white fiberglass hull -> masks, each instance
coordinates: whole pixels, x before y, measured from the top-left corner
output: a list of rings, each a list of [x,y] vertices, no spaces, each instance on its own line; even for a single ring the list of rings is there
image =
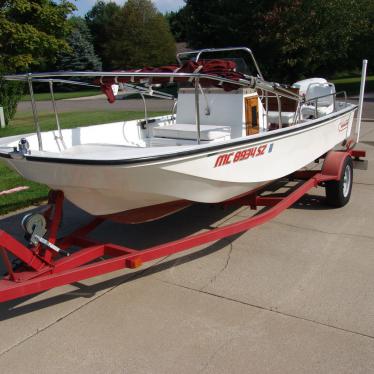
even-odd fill
[[[196,152],[188,151],[183,154],[177,153],[169,157],[155,158],[148,160],[140,159],[136,162],[124,162],[105,160],[105,162],[88,162],[80,163],[78,159],[70,160],[41,158],[36,157],[19,159],[8,158],[4,159],[25,178],[46,184],[53,189],[62,190],[67,198],[77,206],[94,215],[105,215],[180,199],[184,199],[198,202],[213,203],[223,201],[253,189],[267,182],[287,175],[305,166],[349,137],[351,132],[355,106],[336,113],[332,115],[289,128],[264,133],[253,137],[236,139],[209,147],[203,147]]]

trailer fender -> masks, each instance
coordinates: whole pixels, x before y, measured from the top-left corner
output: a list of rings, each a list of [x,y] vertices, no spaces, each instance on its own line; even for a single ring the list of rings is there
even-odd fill
[[[334,151],[330,151],[327,155],[325,159],[322,167],[321,174],[324,175],[336,176],[336,180],[340,180],[343,170],[343,165],[347,157],[350,157],[350,154],[347,152]]]

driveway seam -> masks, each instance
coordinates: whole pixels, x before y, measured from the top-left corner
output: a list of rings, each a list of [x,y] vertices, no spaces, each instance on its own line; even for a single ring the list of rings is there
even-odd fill
[[[347,233],[331,232],[318,229],[314,228],[303,227],[301,226],[290,224],[281,222],[275,219],[271,221],[273,222],[272,223],[281,225],[289,227],[295,228],[306,231],[310,231],[328,235],[341,236],[351,237],[358,238],[363,238],[371,240],[374,240],[374,237],[372,236],[359,234]]]
[[[343,332],[361,336],[367,338],[374,340],[374,336],[359,332],[343,328],[338,326],[332,325],[322,322],[284,312],[277,310],[250,303],[225,296],[202,290],[170,282],[163,280],[158,279],[158,281],[177,287],[183,288],[192,291],[219,298],[228,301],[241,304],[246,306],[251,307],[262,310],[267,312],[272,313],[278,314],[283,316],[297,319],[315,324],[326,327],[338,330]]]
[[[354,185],[358,185],[369,186],[374,186],[374,183],[368,183],[358,182],[354,182]]]
[[[217,278],[226,270],[229,264],[233,250],[233,245],[232,242],[229,246],[229,251],[224,265],[209,281],[204,285],[199,289],[201,290],[205,290],[203,289],[214,283]]]

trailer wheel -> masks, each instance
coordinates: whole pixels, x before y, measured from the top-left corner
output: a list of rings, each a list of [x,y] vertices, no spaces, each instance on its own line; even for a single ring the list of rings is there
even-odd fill
[[[347,156],[343,164],[341,172],[341,176],[340,180],[334,181],[330,181],[326,182],[325,188],[326,192],[326,200],[327,204],[336,207],[343,207],[349,202],[351,194],[352,189],[353,175],[353,165],[351,157]]]

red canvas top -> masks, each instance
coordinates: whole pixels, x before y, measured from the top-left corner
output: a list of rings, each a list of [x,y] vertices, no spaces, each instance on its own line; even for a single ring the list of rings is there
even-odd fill
[[[229,60],[201,60],[197,62],[190,60],[181,65],[170,65],[158,67],[146,67],[138,70],[134,69],[123,71],[117,71],[120,73],[126,72],[127,73],[135,72],[150,73],[194,73],[207,74],[234,80],[238,80],[244,78],[243,74],[235,71],[236,67],[236,63]],[[100,84],[102,90],[106,95],[110,103],[114,103],[115,99],[111,86],[117,83],[143,83],[145,79],[149,79],[154,84],[159,84],[173,82],[186,82],[191,78],[185,77],[177,77],[173,78],[167,77],[156,77],[150,78],[138,77],[103,77],[95,81],[95,83]],[[203,87],[212,86],[222,87],[226,91],[230,91],[236,89],[236,85],[225,82],[221,82],[207,78],[201,78],[200,83]]]

